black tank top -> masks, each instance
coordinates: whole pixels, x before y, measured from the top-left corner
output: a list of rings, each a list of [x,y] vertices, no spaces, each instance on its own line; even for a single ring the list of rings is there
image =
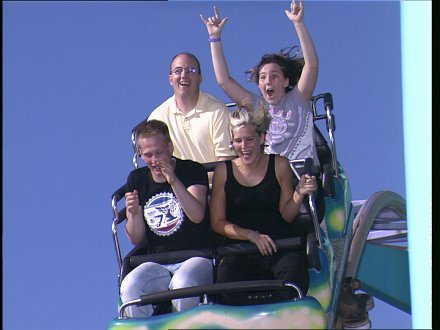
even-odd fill
[[[265,176],[261,182],[255,186],[249,187],[241,185],[235,178],[233,173],[231,161],[226,161],[227,177],[225,186],[226,204],[226,216],[227,220],[238,225],[243,228],[252,229],[268,235],[272,238],[280,238],[293,236],[292,226],[284,220],[283,220],[279,211],[279,204],[281,189],[275,174],[275,154],[270,154],[269,160]]]

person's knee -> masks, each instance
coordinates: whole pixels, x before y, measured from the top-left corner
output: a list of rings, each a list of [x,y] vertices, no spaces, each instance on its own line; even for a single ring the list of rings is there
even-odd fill
[[[212,269],[212,261],[213,260],[202,257],[192,257],[184,262],[184,265],[191,265],[192,268],[199,268],[204,269],[208,268]]]
[[[217,281],[221,283],[222,282],[228,282],[244,280],[247,274],[247,268],[240,257],[235,255],[228,255],[220,260],[217,273]]]
[[[171,280],[170,285],[170,289],[174,289],[195,286],[202,285],[211,284],[213,280],[213,272],[212,263],[210,259],[202,258],[198,257],[194,257],[184,262],[177,272],[175,272]]]
[[[148,293],[158,291],[167,290],[171,276],[167,270],[161,265],[154,263],[146,263],[140,265],[131,271],[123,280],[121,284],[121,300],[124,302],[130,300],[139,298],[139,296]]]

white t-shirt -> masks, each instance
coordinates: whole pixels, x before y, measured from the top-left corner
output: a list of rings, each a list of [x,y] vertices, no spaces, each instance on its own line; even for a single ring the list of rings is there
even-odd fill
[[[309,158],[313,158],[315,165],[319,163],[313,137],[314,133],[313,112],[310,102],[307,102],[293,89],[286,94],[276,106],[268,105],[272,120],[266,135],[266,145],[265,152],[278,154],[292,160]],[[252,101],[255,106],[261,100],[267,104],[262,96],[252,94]]]

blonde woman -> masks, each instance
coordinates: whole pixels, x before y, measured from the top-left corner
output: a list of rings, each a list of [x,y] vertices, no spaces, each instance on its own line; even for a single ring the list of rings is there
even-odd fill
[[[250,113],[244,109],[238,109],[231,113],[230,120],[233,147],[238,156],[236,159],[223,162],[217,166],[214,173],[210,209],[211,228],[217,233],[226,237],[226,243],[249,241],[257,246],[260,254],[241,256],[230,255],[221,259],[218,270],[218,282],[264,279],[280,279],[296,283],[305,294],[308,289],[309,282],[306,264],[306,256],[305,245],[301,249],[278,251],[274,239],[304,235],[295,225],[295,218],[298,213],[302,201],[308,193],[317,190],[316,177],[303,174],[296,187],[292,187],[292,172],[288,159],[279,155],[263,153],[265,133],[270,123],[270,115],[261,102],[256,109]]]

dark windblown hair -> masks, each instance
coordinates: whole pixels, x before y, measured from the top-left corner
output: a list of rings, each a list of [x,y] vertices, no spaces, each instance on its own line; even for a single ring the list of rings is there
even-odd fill
[[[284,77],[289,78],[289,84],[286,88],[286,92],[292,90],[297,83],[300,77],[304,64],[304,58],[298,56],[299,52],[299,46],[293,46],[282,49],[278,54],[267,54],[263,55],[259,63],[251,69],[245,72],[248,76],[248,81],[256,82],[258,85],[259,77],[259,73],[262,67],[267,64],[272,63],[276,63],[281,67]],[[290,54],[294,51],[294,55]]]

